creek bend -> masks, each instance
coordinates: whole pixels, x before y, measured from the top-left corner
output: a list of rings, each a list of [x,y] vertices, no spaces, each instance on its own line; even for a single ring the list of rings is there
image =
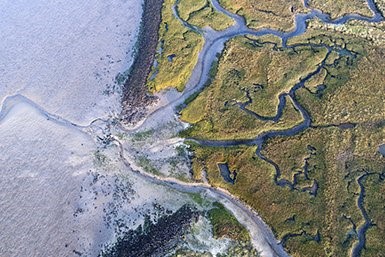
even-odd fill
[[[222,31],[215,31],[209,28],[201,29],[190,24],[179,16],[177,0],[173,7],[173,12],[176,18],[186,27],[203,36],[204,40],[204,45],[198,57],[198,61],[183,92],[179,93],[174,90],[170,90],[157,95],[161,100],[159,104],[149,112],[146,118],[134,127],[121,129],[130,133],[151,128],[156,124],[168,122],[174,118],[177,107],[183,105],[186,100],[193,95],[203,90],[207,83],[211,67],[223,50],[226,42],[237,36],[256,36],[273,35],[281,38],[283,48],[294,47],[287,44],[288,39],[304,34],[307,29],[307,21],[317,18],[323,23],[328,24],[342,25],[351,20],[357,20],[376,23],[384,20],[383,14],[378,9],[373,0],[368,0],[368,5],[373,13],[373,17],[367,17],[356,14],[348,14],[336,19],[331,19],[329,15],[323,13],[319,10],[309,8],[309,0],[304,0],[304,6],[311,10],[307,13],[301,13],[294,16],[294,29],[288,32],[266,28],[256,30],[248,28],[243,17],[228,11],[221,6],[217,0],[210,0],[216,10],[230,17],[235,21],[234,25]],[[291,88],[289,92],[283,93],[279,96],[279,103],[276,116],[272,117],[264,117],[255,113],[249,113],[257,119],[275,122],[279,120],[286,104],[285,97],[289,97],[292,101],[296,110],[301,114],[304,121],[288,129],[267,131],[251,139],[229,140],[211,140],[189,139],[203,146],[225,147],[242,145],[257,146],[256,155],[262,160],[274,166],[275,170],[274,181],[279,186],[295,189],[295,184],[279,177],[281,173],[278,165],[261,153],[264,143],[269,139],[276,137],[288,137],[296,135],[312,127],[312,119],[309,113],[296,99],[296,91],[304,87],[304,83],[315,75],[324,67],[326,59],[334,48],[322,44],[317,47],[327,47],[328,51],[326,56],[318,66],[316,70],[310,73]],[[262,231],[265,238],[261,242],[270,246],[270,253],[264,251],[265,256],[287,256],[283,249],[282,245],[279,245],[272,232],[259,216],[248,207],[226,191],[203,184],[186,183],[170,178],[157,177],[147,173],[137,167],[136,172],[153,183],[162,184],[183,192],[210,192],[211,196],[217,199],[225,199],[238,207],[245,214],[252,218],[255,222],[255,226]],[[367,225],[358,230],[359,242],[352,252],[360,252],[365,244],[365,236]],[[315,195],[318,188],[318,182],[313,180],[313,186],[307,190]],[[361,202],[363,198],[364,190],[362,185],[358,206],[364,214]],[[132,167],[132,162],[124,158],[124,148],[122,147],[121,156],[127,165]],[[355,53],[343,49],[336,51],[345,51],[354,57]],[[248,112],[245,104],[240,104],[241,109]]]

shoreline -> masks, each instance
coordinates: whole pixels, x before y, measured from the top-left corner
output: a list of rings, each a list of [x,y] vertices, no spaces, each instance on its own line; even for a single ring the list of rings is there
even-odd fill
[[[147,107],[157,101],[157,97],[150,94],[146,85],[148,77],[151,71],[155,57],[159,39],[159,28],[162,20],[161,13],[162,15],[163,0],[144,0],[142,18],[139,32],[137,42],[138,47],[136,52],[130,73],[124,83],[121,102],[122,108],[122,116],[121,120],[125,123],[131,124],[135,124],[146,116]]]

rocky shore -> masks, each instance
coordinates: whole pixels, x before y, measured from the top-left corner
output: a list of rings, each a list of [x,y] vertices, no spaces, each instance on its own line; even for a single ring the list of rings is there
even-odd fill
[[[122,120],[126,123],[133,124],[141,120],[145,115],[147,106],[155,102],[157,98],[149,93],[146,84],[147,78],[151,70],[153,64],[158,43],[158,36],[159,26],[161,22],[161,13],[163,2],[163,0],[144,0],[143,13],[140,31],[137,45],[138,46],[132,68],[123,86],[122,109]]]
[[[199,217],[199,212],[191,209],[188,205],[184,205],[179,210],[172,214],[161,217],[156,223],[151,222],[148,217],[143,226],[139,226],[136,230],[129,230],[122,238],[118,239],[117,243],[104,252],[99,255],[102,256],[115,257],[150,256],[163,256],[173,249],[178,243],[182,239],[183,235],[189,227],[191,223]]]

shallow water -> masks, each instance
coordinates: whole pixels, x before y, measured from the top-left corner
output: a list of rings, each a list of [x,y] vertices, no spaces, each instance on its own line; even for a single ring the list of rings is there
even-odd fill
[[[385,144],[381,145],[380,145],[378,149],[378,150],[385,158]]]

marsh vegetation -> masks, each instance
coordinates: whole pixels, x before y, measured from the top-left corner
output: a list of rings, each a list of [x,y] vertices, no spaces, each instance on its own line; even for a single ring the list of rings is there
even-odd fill
[[[384,32],[384,22],[372,23],[364,20],[350,21],[337,26],[314,19],[306,23],[308,27],[307,32],[289,38],[286,44],[274,36],[237,35],[226,42],[222,54],[211,70],[211,78],[203,89],[191,96],[179,112],[181,120],[191,125],[179,135],[188,139],[193,156],[192,166],[194,179],[227,190],[257,211],[292,256],[381,256],[381,240],[385,235],[385,228],[381,217],[384,213],[385,172],[385,159],[378,150],[385,137],[385,105],[383,94],[385,87],[385,47],[381,39]],[[356,5],[343,1],[308,1],[305,5],[300,1],[268,1],[258,4],[250,0],[234,1],[221,0],[220,4],[228,10],[244,17],[250,29],[271,28],[286,32],[294,27],[295,14],[310,12],[313,7],[335,18],[352,14],[370,17],[374,14],[365,1],[358,1]],[[197,5],[181,0],[178,4],[179,15],[185,21],[197,28],[208,26],[221,31],[232,24],[230,20],[223,21],[223,16],[216,12],[210,3],[202,0]],[[235,183],[228,183],[221,174],[218,163],[226,163],[230,171],[237,170]],[[214,232],[219,235],[231,227],[238,231],[231,219],[224,218],[228,223],[214,225]],[[189,64],[177,68],[193,67],[197,59],[198,48],[189,48]],[[171,65],[160,64],[170,77],[188,73],[170,72]],[[213,218],[226,216],[219,206],[212,214]],[[200,39],[199,29],[195,31],[181,26]],[[169,40],[183,32],[173,29]],[[182,79],[176,87],[181,90],[186,81]],[[221,27],[214,21],[220,21]]]

